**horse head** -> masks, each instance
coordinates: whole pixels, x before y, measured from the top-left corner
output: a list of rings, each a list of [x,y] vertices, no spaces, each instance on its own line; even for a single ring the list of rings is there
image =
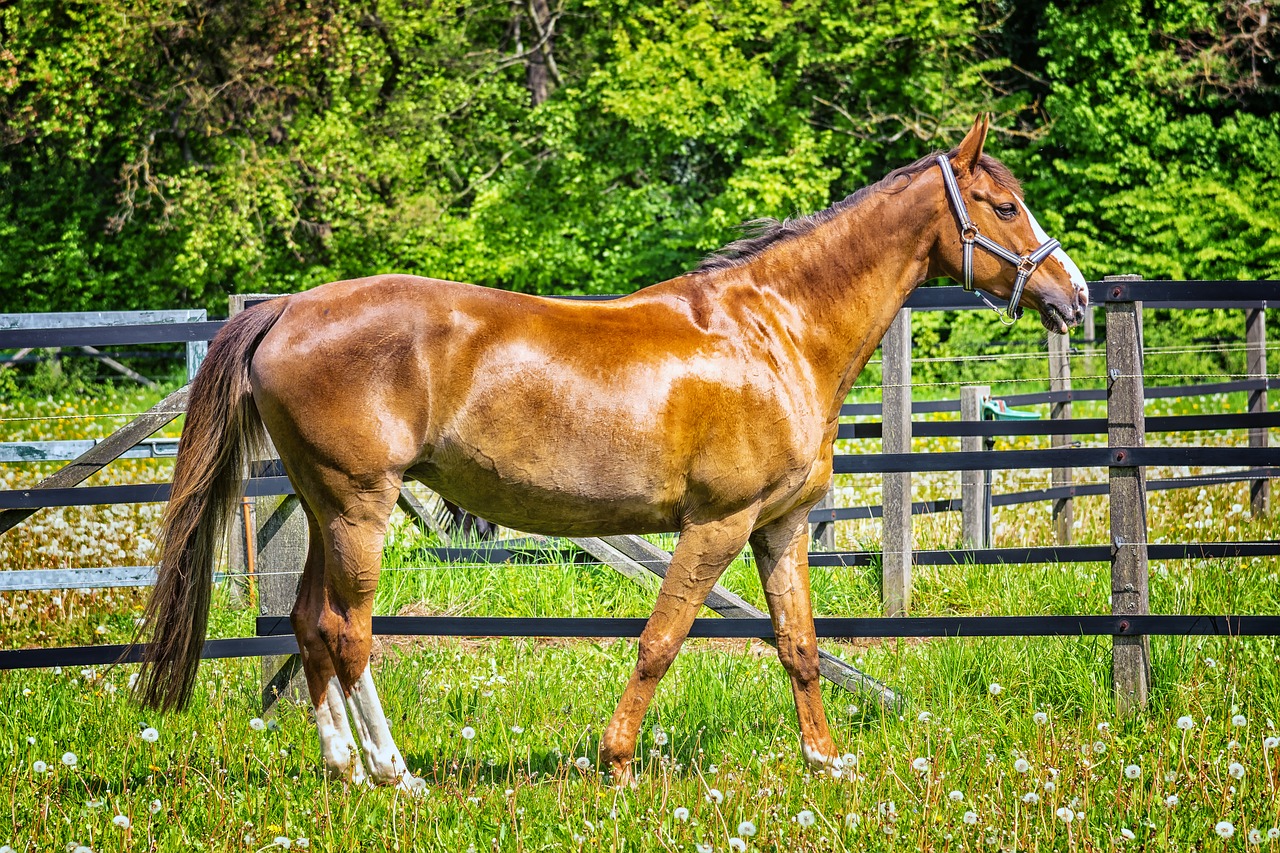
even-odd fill
[[[1012,319],[1020,315],[1023,306],[1036,310],[1046,330],[1063,334],[1082,321],[1089,298],[1084,277],[1059,244],[1047,236],[1022,198],[1021,187],[1005,166],[982,152],[990,123],[986,116],[980,116],[959,146],[948,154],[938,156],[937,162],[953,224],[942,225],[935,262],[939,270],[970,289],[978,288],[1009,302],[1005,313]]]

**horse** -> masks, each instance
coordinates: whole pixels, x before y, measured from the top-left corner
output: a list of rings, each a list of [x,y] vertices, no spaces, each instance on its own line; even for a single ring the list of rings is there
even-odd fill
[[[688,273],[605,303],[554,299],[402,274],[335,282],[260,304],[233,317],[218,333],[192,386],[168,507],[163,519],[158,580],[145,612],[146,648],[136,698],[153,710],[181,709],[191,697],[207,625],[212,569],[248,461],[268,435],[305,511],[310,542],[292,617],[327,772],[340,779],[422,790],[391,735],[369,667],[372,609],[387,524],[404,478],[414,478],[469,512],[507,527],[558,537],[678,532],[678,543],[639,642],[636,664],[599,745],[599,764],[618,784],[634,782],[631,765],[642,718],[706,597],[733,558],[750,545],[794,696],[804,759],[818,771],[841,767],[822,704],[807,558],[807,515],[832,483],[833,446],[842,402],[911,291],[926,280],[947,276],[1009,301],[1009,315],[1033,308],[1048,332],[1065,334],[1082,319],[1089,298],[1081,272],[1036,223],[1010,170],[983,152],[990,119],[980,115],[956,149],[905,166],[821,212],[785,222],[768,220]]]

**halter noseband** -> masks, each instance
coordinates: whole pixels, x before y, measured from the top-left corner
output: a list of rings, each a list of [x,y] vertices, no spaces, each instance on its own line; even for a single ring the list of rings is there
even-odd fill
[[[1028,278],[1048,256],[1060,247],[1059,241],[1051,238],[1027,255],[1019,255],[981,234],[975,223],[970,219],[953,170],[946,154],[936,158],[941,170],[948,198],[958,222],[963,249],[963,286],[966,291],[974,291],[973,276],[973,257],[975,244],[992,254],[1009,262],[1017,268],[1017,276],[1008,305],[1003,312],[993,304],[979,291],[979,296],[998,314],[1006,325],[1010,325],[1023,314],[1018,304]]]

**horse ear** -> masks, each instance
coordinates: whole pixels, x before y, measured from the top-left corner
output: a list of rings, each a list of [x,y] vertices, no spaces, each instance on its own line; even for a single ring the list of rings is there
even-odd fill
[[[982,155],[989,127],[989,113],[983,113],[976,118],[973,126],[961,143],[952,159],[955,170],[958,174],[970,174],[975,170]]]

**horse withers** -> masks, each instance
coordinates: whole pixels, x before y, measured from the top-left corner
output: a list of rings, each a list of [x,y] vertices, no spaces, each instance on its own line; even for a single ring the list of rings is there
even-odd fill
[[[821,700],[807,558],[807,514],[831,485],[833,445],[842,401],[911,291],[926,279],[945,275],[1009,301],[1010,316],[1032,307],[1050,332],[1064,334],[1083,317],[1088,295],[1078,269],[1035,222],[1010,171],[983,152],[988,120],[980,117],[955,151],[913,163],[821,212],[794,221],[757,223],[758,234],[731,244],[690,273],[606,303],[557,300],[399,274],[337,282],[256,306],[232,319],[216,337],[193,385],[163,530],[159,577],[145,616],[150,637],[138,690],[145,705],[165,709],[184,706],[191,697],[207,622],[212,567],[254,446],[268,433],[302,504],[309,526],[309,548],[292,616],[327,768],[334,776],[419,789],[390,733],[369,669],[372,609],[387,523],[404,478],[414,478],[475,515],[520,530],[564,537],[678,531],[678,544],[639,643],[637,663],[600,744],[600,763],[627,782],[642,717],[711,588],[745,544],[752,549],[797,708],[803,755],[814,767],[835,769],[839,762]]]

